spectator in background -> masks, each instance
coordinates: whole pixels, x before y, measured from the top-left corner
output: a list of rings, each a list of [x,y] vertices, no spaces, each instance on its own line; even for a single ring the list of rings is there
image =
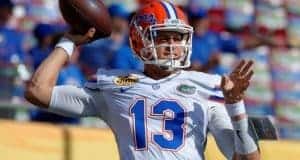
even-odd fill
[[[30,78],[30,74],[25,65],[25,55],[23,39],[24,39],[24,35],[11,28],[8,27],[8,23],[11,17],[13,12],[14,4],[9,0],[1,0],[0,3],[0,69],[1,83],[0,87],[5,94],[10,96],[0,97],[3,98],[7,98],[11,99],[13,103],[17,103],[22,102],[23,92],[24,88],[23,87],[24,82]]]
[[[196,9],[191,10],[187,13],[189,13],[190,22],[194,29],[193,42],[192,54],[191,58],[192,64],[192,69],[204,72],[209,72],[222,73],[222,72],[219,67],[220,59],[220,47],[218,34],[213,32],[209,30],[209,20],[207,11],[203,9],[198,8]]]
[[[189,11],[190,24],[194,27],[193,44],[191,60],[192,60],[192,65],[191,69],[200,71],[205,72],[210,72],[214,73],[223,74],[227,70],[220,65],[221,58],[221,54],[227,53],[238,54],[242,50],[248,48],[254,47],[262,43],[259,39],[254,36],[248,37],[247,35],[246,38],[241,34],[233,34],[227,31],[217,32],[210,30],[210,19],[208,15],[208,11],[204,9],[200,8],[190,8]],[[234,31],[234,33],[242,32],[242,28],[241,31]]]
[[[33,47],[29,52],[31,57],[34,69],[36,69],[45,58],[49,55],[50,51],[54,48],[54,44],[56,44],[57,39],[61,36],[60,33],[61,33],[65,30],[64,27],[48,24],[37,24],[34,30],[34,35],[37,41],[36,46]],[[71,84],[75,85],[80,86],[84,83],[84,77],[81,72],[78,66],[76,65],[77,61],[77,57],[73,56],[70,63],[66,65],[62,71],[60,72],[59,77],[57,83],[57,85],[66,84]]]
[[[62,27],[49,24],[37,24],[33,31],[35,37],[37,41],[36,45],[29,52],[32,60],[33,68],[36,69],[41,63],[50,53],[57,41],[61,35],[60,34],[64,30]],[[82,86],[85,80],[83,75],[76,63],[77,60],[77,56],[72,56],[69,64],[65,65],[65,66],[60,72],[56,84],[59,85],[69,84],[71,85]],[[31,120],[55,123],[64,123],[75,124],[79,122],[79,119],[60,116],[55,114],[50,113],[39,110],[32,110],[30,114],[31,116]]]
[[[23,63],[25,59],[25,54],[23,46],[23,38],[22,34],[18,32],[13,29],[7,27],[7,24],[10,19],[11,18],[14,5],[10,0],[1,0],[0,3],[0,58],[1,64],[7,65],[15,63]]]
[[[33,32],[34,36],[36,40],[36,44],[29,52],[30,57],[31,55],[31,59],[34,70],[39,66],[44,59],[48,56],[51,51],[53,47],[52,48],[53,35],[57,32],[53,26],[49,24],[37,24],[34,29]]]
[[[128,37],[128,26],[130,13],[121,5],[117,4],[116,4],[109,6],[109,11],[111,16],[112,16],[113,29],[111,37],[116,44],[120,44],[118,45],[119,47],[118,48],[113,55],[112,60],[112,65],[111,67],[115,69],[141,69],[142,65],[138,58],[134,56],[128,42],[129,38]]]
[[[111,40],[109,39],[101,39],[85,45],[81,47],[79,58],[79,63],[82,70],[86,77],[90,76],[97,71],[98,68],[111,68],[110,65],[111,60],[114,49],[114,45],[113,45]]]
[[[80,58],[80,62],[85,73],[89,76],[95,73],[98,68],[104,68],[108,69],[112,68],[135,69],[140,67],[140,62],[131,54],[131,50],[129,46],[128,37],[128,20],[130,13],[120,4],[114,4],[109,7],[109,12],[112,18],[112,33],[110,37],[105,39],[98,40],[90,44],[83,46],[81,51]]]

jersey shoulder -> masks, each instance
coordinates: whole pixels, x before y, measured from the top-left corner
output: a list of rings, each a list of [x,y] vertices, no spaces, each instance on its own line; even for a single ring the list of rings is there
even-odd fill
[[[191,81],[200,86],[212,89],[220,89],[221,80],[221,76],[216,74],[211,74],[195,71],[184,71],[184,73],[183,75]]]
[[[141,73],[135,70],[131,70],[111,69],[109,70],[105,69],[98,69],[97,73],[93,76],[85,83],[85,87],[96,90],[111,90],[118,89],[121,87],[127,87],[131,86],[135,84],[139,81],[139,75],[141,75]]]
[[[218,102],[223,103],[224,101],[224,97],[222,91],[220,87],[221,81],[222,76],[215,74],[211,74],[195,71],[185,71],[183,75],[193,84],[197,87],[197,93],[210,101],[214,102]]]

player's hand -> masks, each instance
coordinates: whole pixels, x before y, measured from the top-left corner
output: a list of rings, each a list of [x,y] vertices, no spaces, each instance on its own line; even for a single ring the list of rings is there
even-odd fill
[[[250,83],[250,80],[253,74],[253,62],[252,60],[246,61],[247,60],[242,60],[237,66],[233,71],[233,72],[228,75],[223,76],[222,79],[221,84],[221,88],[223,92],[226,104],[230,104],[236,103],[244,98],[244,93],[248,87]]]
[[[87,43],[91,42],[96,32],[96,29],[94,28],[90,28],[84,35],[76,34],[75,34],[71,32],[64,33],[66,34],[64,36],[69,39],[73,42],[74,42],[76,46],[82,45]]]

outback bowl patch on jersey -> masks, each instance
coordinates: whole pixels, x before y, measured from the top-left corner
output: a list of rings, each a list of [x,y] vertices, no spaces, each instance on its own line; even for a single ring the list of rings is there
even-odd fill
[[[126,76],[120,76],[114,79],[114,84],[116,84],[118,86],[130,86],[138,82],[138,78],[134,76],[130,75]]]

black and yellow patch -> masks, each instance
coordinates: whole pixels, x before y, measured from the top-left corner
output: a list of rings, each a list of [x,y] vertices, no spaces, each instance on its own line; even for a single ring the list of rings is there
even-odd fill
[[[114,79],[114,84],[116,84],[118,86],[129,86],[133,85],[138,82],[138,78],[134,76],[130,75],[128,76],[120,76]]]

